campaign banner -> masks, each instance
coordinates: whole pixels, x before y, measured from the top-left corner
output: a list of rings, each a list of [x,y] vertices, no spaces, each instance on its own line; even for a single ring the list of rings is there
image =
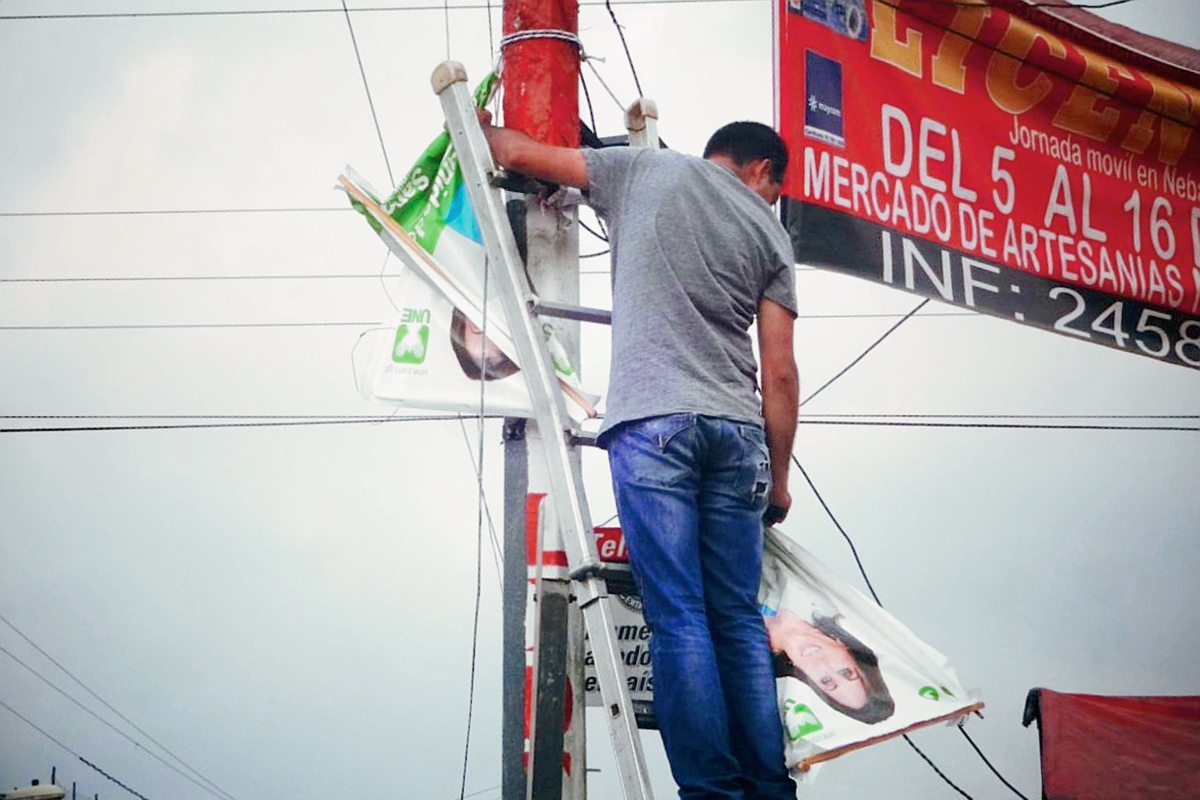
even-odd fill
[[[769,528],[765,537],[762,580],[759,597],[775,665],[778,700],[785,733],[787,762],[793,769],[804,773],[816,764],[921,727],[958,720],[984,707],[961,683],[945,656],[916,637],[906,626],[841,579],[791,539]]]
[[[372,335],[372,365],[358,387],[365,397],[381,402],[418,408],[470,412],[532,417],[532,408],[503,307],[487,271],[487,259],[479,227],[448,132],[443,132],[433,141],[389,197],[383,197],[349,167],[338,182],[350,200],[404,266],[392,300],[399,313],[389,322],[385,335]],[[576,419],[596,416],[594,405],[599,397],[584,390],[553,322],[543,322],[542,330],[569,413]],[[494,89],[495,75],[489,75],[474,92],[477,104],[484,105]]]
[[[642,604],[628,565],[628,553],[622,529],[614,526],[601,526],[594,529],[599,558],[604,565],[601,574],[606,583],[608,594],[614,601],[609,604],[623,668],[623,676],[632,700],[638,727],[645,729],[658,729],[653,706],[653,677],[649,645],[651,632],[643,617]],[[585,653],[585,672],[584,681],[586,704],[591,707],[600,707],[604,705],[594,665],[594,657],[589,644]]]
[[[789,766],[802,774],[820,762],[927,725],[957,720],[984,706],[963,686],[945,656],[918,639],[908,628],[829,570],[805,549],[773,528],[765,530],[763,568],[759,599],[777,676],[776,686]],[[653,727],[653,674],[650,652],[651,638],[631,576],[617,572],[608,578],[614,622],[626,679],[642,727]],[[628,561],[621,528],[607,527],[596,530],[601,559],[610,568]],[[602,705],[589,650],[585,659],[587,701],[590,706]]]
[[[983,0],[954,3],[923,0],[780,0],[780,127],[792,155],[784,189],[784,213],[799,262],[848,273],[995,316],[1183,366],[1200,368],[1200,135],[1200,88],[1171,81],[1089,49]]]

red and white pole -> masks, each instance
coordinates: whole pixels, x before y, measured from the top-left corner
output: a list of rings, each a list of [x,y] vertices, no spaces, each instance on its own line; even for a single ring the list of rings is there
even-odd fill
[[[586,793],[583,672],[584,642],[581,615],[572,603],[561,532],[543,513],[551,504],[538,502],[550,489],[537,429],[531,422],[526,429],[528,480],[524,507],[528,565],[525,624],[525,678],[520,688],[506,684],[505,693],[520,691],[525,695],[524,756],[527,798],[534,800],[584,800]],[[578,102],[580,58],[577,0],[505,0],[503,8],[503,125],[524,132],[537,141],[560,146],[579,147],[580,137]],[[527,271],[541,299],[579,306],[578,223],[576,209],[547,206],[534,197],[526,197]],[[549,319],[573,364],[579,366],[579,323]]]

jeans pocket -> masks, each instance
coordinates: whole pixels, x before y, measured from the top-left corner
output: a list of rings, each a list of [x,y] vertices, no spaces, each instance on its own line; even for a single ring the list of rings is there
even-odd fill
[[[634,422],[629,425],[631,435],[642,437],[661,453],[665,451],[675,437],[684,431],[695,427],[697,422],[697,415],[693,413],[679,413],[648,418]]]
[[[688,412],[647,418],[622,424],[614,433],[609,443],[608,452],[614,482],[659,487],[678,487],[695,479],[694,437],[687,434],[697,429],[697,416]]]

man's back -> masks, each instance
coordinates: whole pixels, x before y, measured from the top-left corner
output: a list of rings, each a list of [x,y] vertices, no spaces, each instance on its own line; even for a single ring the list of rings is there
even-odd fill
[[[768,205],[727,168],[713,162],[668,151],[613,149],[587,152],[590,204],[609,222],[613,253],[613,358],[604,431],[626,421],[668,413],[691,412],[762,424],[756,393],[756,367],[747,331],[764,296],[795,313],[791,244]]]

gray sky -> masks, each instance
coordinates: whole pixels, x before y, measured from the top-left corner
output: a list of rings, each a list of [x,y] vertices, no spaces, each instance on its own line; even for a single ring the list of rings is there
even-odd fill
[[[448,800],[459,792],[467,707],[476,548],[475,422],[295,427],[2,434],[0,446],[0,612],[107,701],[237,799],[358,795]],[[969,728],[990,758],[1028,796],[1039,792],[1036,733],[1018,725],[1027,689],[1132,694],[1199,694],[1200,440],[1196,433],[847,427],[801,426],[796,453],[856,545],[886,606],[927,642],[949,655],[966,685],[981,689],[989,709]],[[383,188],[389,180],[343,14],[0,21],[0,212],[338,207],[346,201],[330,188],[346,163]],[[350,364],[357,335],[392,308],[377,278],[7,283],[0,285],[0,326],[357,323],[318,327],[0,331],[0,415],[355,415],[381,412],[356,396]],[[1200,415],[1200,374],[983,316],[930,316],[953,309],[932,303],[804,411],[811,414]],[[380,272],[385,248],[358,216],[342,212],[0,218],[0,278],[364,275]],[[698,153],[711,130],[734,118],[772,118],[769,4],[752,1],[618,8],[645,93],[659,102],[662,136],[677,149]],[[394,175],[402,174],[442,125],[427,77],[447,51],[442,11],[355,13],[355,30]],[[0,652],[0,698],[67,747],[153,800],[211,797],[85,713]],[[495,557],[485,539],[475,718],[466,791],[499,797],[500,611]],[[900,741],[832,762],[805,798],[956,796]],[[129,797],[8,711],[0,707],[0,787],[18,786],[58,765],[61,782],[77,781],[82,796]],[[796,339],[804,385],[815,389],[890,327],[895,318],[801,319]],[[818,271],[797,273],[802,315],[904,314],[918,301],[905,293]],[[792,477],[796,507],[783,529],[857,584],[848,549],[798,474]],[[1141,0],[1100,13],[1137,29],[1200,47],[1200,19],[1191,0]],[[937,727],[913,737],[974,798],[1007,794],[956,733]],[[230,9],[210,0],[0,0],[0,15]],[[636,96],[623,53],[604,8],[584,7],[580,35],[604,79],[624,104]],[[477,80],[491,65],[486,11],[450,11],[450,52]],[[0,623],[0,646],[100,712],[104,711],[8,627]],[[501,516],[499,427],[485,425],[484,487],[496,523]],[[594,797],[617,797],[600,719],[593,721]],[[607,377],[605,332],[584,333],[584,381],[601,390]],[[587,467],[596,521],[614,511],[602,461],[589,453]],[[586,71],[601,133],[620,132],[620,109]],[[583,276],[584,302],[607,304],[607,275]],[[660,748],[650,745],[659,796],[672,795]],[[272,0],[258,8],[334,8],[329,0]],[[49,426],[114,422],[47,420]]]

